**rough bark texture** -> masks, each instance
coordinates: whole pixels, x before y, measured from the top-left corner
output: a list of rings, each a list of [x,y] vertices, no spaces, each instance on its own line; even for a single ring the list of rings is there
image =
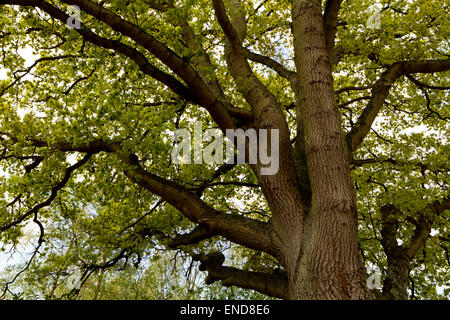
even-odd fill
[[[319,299],[360,299],[368,297],[363,267],[359,257],[357,239],[357,216],[355,198],[350,172],[345,141],[335,100],[329,55],[327,49],[321,12],[321,2],[298,0],[293,2],[293,28],[295,43],[295,59],[298,72],[298,94],[300,103],[297,114],[303,125],[306,157],[312,194],[311,209],[304,223],[303,252],[290,280],[291,297],[296,298]]]
[[[209,272],[208,283],[221,280],[224,285],[234,285],[259,291],[272,296],[289,299],[370,299],[375,297],[367,288],[365,271],[359,255],[356,200],[350,169],[351,154],[363,141],[397,78],[411,73],[444,71],[450,68],[450,61],[421,61],[397,63],[389,67],[374,85],[369,103],[351,132],[345,138],[334,91],[331,61],[334,56],[334,46],[339,10],[342,0],[327,0],[323,15],[320,0],[292,0],[292,16],[296,72],[288,70],[272,59],[252,52],[242,46],[246,35],[246,19],[239,0],[212,0],[214,12],[224,34],[225,58],[231,75],[239,91],[251,107],[251,111],[238,108],[227,102],[219,82],[213,75],[202,72],[211,66],[211,61],[187,22],[175,22],[182,30],[182,36],[186,46],[202,53],[191,62],[186,61],[150,34],[93,1],[85,0],[61,1],[79,7],[84,13],[97,19],[116,32],[131,39],[139,50],[120,41],[102,38],[84,26],[76,32],[86,41],[108,50],[114,50],[138,64],[143,73],[161,82],[186,101],[197,104],[207,110],[222,130],[239,127],[242,123],[256,129],[278,129],[280,133],[279,150],[280,167],[277,174],[270,176],[261,175],[261,164],[251,165],[271,211],[272,219],[268,223],[218,211],[203,201],[199,194],[149,172],[135,154],[127,150],[118,141],[95,141],[75,146],[63,141],[50,146],[32,136],[29,141],[36,146],[64,152],[86,153],[86,161],[66,169],[66,178],[53,188],[51,197],[6,226],[0,226],[0,231],[15,226],[51,203],[60,189],[64,187],[73,171],[84,165],[91,155],[102,152],[115,154],[126,167],[124,174],[133,182],[140,185],[173,206],[197,226],[191,233],[171,239],[170,246],[187,245],[218,235],[240,245],[265,252],[278,259],[285,270],[271,273],[251,272],[223,266],[224,258],[217,254],[194,256],[201,264],[201,269]],[[443,202],[430,204],[422,213],[409,247],[398,245],[395,237],[397,228],[396,209],[391,206],[381,208],[383,220],[382,243],[388,259],[388,272],[383,291],[387,298],[407,299],[409,263],[429,236],[433,219],[441,212],[449,208],[449,199]],[[259,80],[253,72],[248,60],[266,65],[290,81],[296,96],[294,105],[297,117],[297,135],[295,147],[291,144],[290,133],[280,104],[275,97]],[[68,17],[63,11],[49,2],[34,0],[0,1],[0,5],[8,4],[37,7],[64,24]],[[151,64],[140,50],[147,50],[170,69],[170,73],[163,72]],[[147,1],[150,7],[163,12],[174,6],[168,1]],[[213,180],[231,168],[224,166],[215,173]],[[18,140],[9,133],[0,133],[5,139]],[[36,166],[45,158],[38,157]],[[166,236],[154,231],[151,235]]]

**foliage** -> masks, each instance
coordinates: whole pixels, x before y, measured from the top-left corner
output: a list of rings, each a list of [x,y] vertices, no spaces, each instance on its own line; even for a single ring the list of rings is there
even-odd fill
[[[119,51],[92,43],[57,19],[31,6],[9,6],[0,1],[0,22],[1,68],[7,72],[0,80],[0,227],[12,225],[0,230],[0,242],[4,249],[19,246],[34,224],[34,247],[40,246],[30,265],[20,264],[5,277],[4,284],[23,268],[28,268],[9,288],[16,293],[22,291],[25,298],[57,296],[70,294],[64,282],[73,267],[81,269],[85,285],[77,298],[84,299],[158,299],[261,298],[258,293],[232,287],[224,288],[217,282],[210,286],[204,286],[205,276],[189,266],[191,256],[216,251],[225,252],[226,264],[252,271],[269,271],[281,266],[272,256],[235,245],[222,237],[214,237],[189,246],[177,247],[183,255],[172,279],[169,271],[174,252],[170,242],[178,236],[188,234],[196,225],[177,209],[125,173],[133,166],[116,152],[91,152],[87,158],[83,148],[98,141],[120,141],[123,154],[132,152],[146,171],[198,193],[203,201],[216,210],[267,222],[271,220],[271,212],[250,166],[240,164],[226,170],[218,165],[176,165],[171,162],[172,134],[177,128],[193,128],[194,121],[202,119],[204,129],[218,126],[209,114],[194,101],[176,93],[144,72],[145,67]],[[379,208],[393,203],[400,211],[399,243],[408,243],[423,209],[430,203],[448,197],[449,173],[449,137],[448,72],[412,75],[400,78],[393,86],[371,131],[354,155],[352,170],[357,198],[361,255],[368,270],[381,269],[383,281],[387,268],[387,260],[381,244],[382,219]],[[344,131],[349,132],[367,104],[374,84],[388,67],[396,62],[448,58],[448,4],[438,0],[382,0],[381,29],[367,29],[369,0],[343,1],[336,40],[337,62],[333,65],[334,84]],[[228,103],[248,111],[250,107],[231,76],[224,58],[223,31],[216,20],[211,2],[206,0],[175,1],[173,7],[161,0],[153,3],[165,7],[162,11],[152,9],[152,1],[111,0],[101,5],[146,31],[191,65],[196,65],[208,79],[217,79]],[[243,47],[272,58],[289,70],[294,71],[290,12],[291,2],[246,0],[241,9],[247,16],[247,35]],[[420,299],[449,299],[449,218],[447,210],[434,220],[431,236],[412,262],[410,297]],[[296,115],[292,108],[294,93],[287,79],[263,64],[250,60],[254,72],[280,102],[293,138],[296,134]],[[168,66],[138,43],[90,15],[82,11],[83,26],[103,38],[119,42],[142,53],[148,63],[184,83]],[[183,23],[188,23],[195,38],[194,44],[188,42]],[[54,6],[66,12],[69,1],[53,1]],[[204,56],[203,48],[211,60],[207,66],[198,63]],[[181,274],[184,267],[195,273],[191,278]],[[50,204],[32,210],[52,197]],[[246,182],[246,186],[236,186],[235,181]]]

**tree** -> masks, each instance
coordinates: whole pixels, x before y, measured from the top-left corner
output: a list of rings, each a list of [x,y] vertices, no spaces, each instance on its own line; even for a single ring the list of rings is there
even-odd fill
[[[1,242],[16,246],[28,221],[37,226],[37,247],[20,273],[25,273],[36,258],[53,266],[76,264],[83,270],[82,279],[97,271],[131,261],[135,263],[163,248],[179,249],[191,255],[207,273],[206,284],[220,281],[223,286],[237,286],[282,299],[352,299],[436,297],[436,286],[448,282],[448,221],[449,197],[447,72],[449,68],[447,6],[438,1],[382,1],[380,27],[367,25],[369,1],[315,0],[271,1],[212,0],[172,1],[163,0],[98,2],[89,0],[49,1],[34,0],[0,0],[1,21],[2,65],[9,70],[8,77],[0,82],[2,166],[8,174],[2,178]],[[263,164],[173,164],[170,156],[173,144],[166,134],[178,128],[190,128],[201,118],[205,129],[278,129],[279,168],[275,175],[262,175]],[[383,292],[368,289],[366,268],[378,267],[382,272]],[[244,256],[241,268],[223,265],[228,256],[222,253],[230,244]],[[38,58],[28,67],[19,50],[29,47]],[[81,26],[65,12],[73,5],[80,10]],[[422,130],[410,131],[420,125]]]

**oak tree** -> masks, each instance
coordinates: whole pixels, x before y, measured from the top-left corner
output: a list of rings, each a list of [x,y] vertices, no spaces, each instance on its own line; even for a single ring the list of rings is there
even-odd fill
[[[0,158],[1,162],[0,239],[4,248],[17,247],[26,235],[35,232],[33,252],[15,276],[3,283],[2,296],[8,293],[16,280],[32,270],[43,276],[35,281],[57,285],[70,266],[78,266],[82,284],[90,275],[120,265],[150,261],[161,250],[177,250],[191,257],[207,275],[206,282],[251,289],[272,297],[287,299],[395,299],[440,297],[436,290],[449,282],[449,233],[448,100],[448,5],[438,0],[382,0],[374,13],[368,0],[175,0],[109,1],[81,0],[0,0],[0,32],[2,77],[0,81]],[[178,127],[191,129],[197,120],[203,120],[203,129],[278,129],[279,170],[274,175],[262,175],[263,164],[175,164],[170,157],[174,143],[171,135]],[[382,291],[372,288],[367,281],[375,267],[381,272]]]

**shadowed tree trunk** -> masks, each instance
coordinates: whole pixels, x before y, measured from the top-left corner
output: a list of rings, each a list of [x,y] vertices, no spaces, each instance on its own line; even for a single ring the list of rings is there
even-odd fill
[[[215,253],[194,255],[194,259],[201,262],[200,269],[208,272],[207,284],[219,280],[226,286],[232,285],[256,290],[265,294],[285,299],[374,299],[375,295],[367,288],[365,269],[361,260],[358,243],[358,216],[355,191],[351,175],[351,164],[354,152],[366,137],[395,80],[404,75],[444,71],[450,68],[450,60],[410,61],[396,63],[388,67],[373,87],[370,99],[351,131],[346,135],[343,129],[333,82],[332,65],[336,59],[335,41],[339,11],[342,0],[327,0],[324,6],[321,0],[293,0],[291,11],[296,71],[290,71],[271,58],[254,53],[243,46],[247,33],[247,21],[240,0],[212,0],[215,17],[224,35],[224,58],[234,84],[249,106],[250,110],[237,107],[229,103],[217,78],[206,70],[212,67],[212,62],[187,21],[173,22],[180,28],[184,46],[199,53],[189,62],[148,32],[94,1],[86,0],[69,0],[61,3],[78,6],[84,14],[95,18],[118,34],[134,42],[136,46],[124,41],[102,37],[86,26],[72,31],[86,41],[96,46],[119,53],[136,63],[143,74],[158,80],[185,101],[203,107],[223,132],[240,127],[279,130],[279,169],[275,175],[265,175],[260,172],[264,166],[259,163],[250,165],[271,211],[271,221],[265,222],[217,210],[207,203],[196,193],[181,185],[150,172],[134,151],[129,149],[120,141],[97,140],[75,145],[66,141],[59,141],[51,146],[37,137],[29,137],[28,141],[36,147],[67,152],[86,153],[86,159],[66,169],[64,178],[52,189],[51,196],[44,202],[35,206],[17,219],[1,227],[1,231],[14,227],[32,216],[36,217],[40,209],[51,204],[57,194],[69,180],[71,173],[84,165],[91,155],[102,153],[114,154],[124,166],[123,173],[132,182],[159,196],[178,210],[197,227],[192,232],[171,238],[169,247],[174,248],[218,236],[245,247],[267,253],[277,259],[284,268],[271,273],[253,272],[225,266],[223,255]],[[383,219],[382,244],[388,259],[388,269],[383,292],[387,298],[406,299],[410,261],[429,236],[433,219],[450,206],[446,198],[443,203],[434,203],[427,207],[423,218],[416,221],[416,231],[409,246],[398,246],[396,238],[395,208],[381,207]],[[272,69],[289,82],[295,94],[296,124],[296,141],[293,147],[287,121],[281,104],[270,90],[261,82],[252,69],[249,61],[258,62]],[[0,1],[0,5],[8,4],[37,7],[64,24],[68,18],[64,11],[49,2],[34,0]],[[158,12],[165,12],[175,7],[171,1],[146,1],[145,3]],[[166,72],[153,65],[143,52],[156,58],[171,71]],[[160,232],[145,230],[140,235],[169,238]],[[39,158],[33,167],[28,168],[32,170],[45,158]],[[219,177],[226,169],[222,167],[214,178]],[[12,140],[16,138],[4,135]]]

